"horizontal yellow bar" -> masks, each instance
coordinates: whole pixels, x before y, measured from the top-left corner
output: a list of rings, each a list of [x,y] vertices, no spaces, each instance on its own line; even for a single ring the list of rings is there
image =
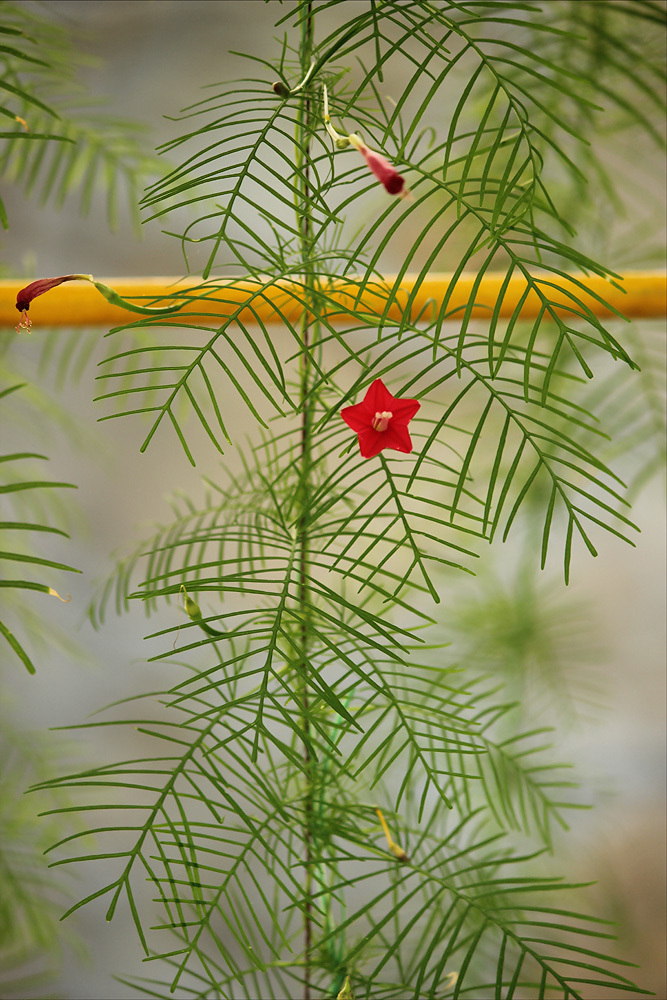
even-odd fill
[[[120,278],[102,279],[123,297],[145,305],[167,305],[159,300],[177,291],[189,300],[181,312],[163,318],[164,324],[227,318],[237,313],[243,323],[282,321],[274,306],[292,323],[303,313],[299,283],[280,281],[270,285],[255,281],[219,279],[203,282],[192,278]],[[472,317],[490,317],[502,292],[499,316],[510,317],[525,295],[520,311],[521,319],[535,318],[542,308],[541,296],[533,290],[528,291],[525,277],[513,274],[503,293],[505,274],[488,272],[481,277],[464,273],[455,279],[452,274],[432,273],[422,281],[409,273],[401,279],[398,300],[390,309],[385,319],[396,321],[409,309],[411,319],[434,317],[447,297],[446,313],[454,320],[461,317],[473,296]],[[623,292],[601,277],[574,273],[566,279],[542,271],[532,276],[552,301],[559,302],[559,312],[577,312],[569,295],[574,294],[598,317],[611,315],[596,296],[627,317],[664,317],[667,313],[667,274],[647,271],[626,273],[622,278]],[[139,320],[139,316],[107,302],[89,282],[75,281],[60,285],[31,302],[29,316],[35,326],[112,326]],[[381,284],[367,285],[359,302],[355,285],[337,279],[325,290],[328,316],[353,322],[355,313],[376,316],[383,313],[384,299],[380,287],[393,288],[398,278],[388,275]],[[29,281],[0,281],[0,326],[15,326],[20,317],[15,307],[17,293]]]

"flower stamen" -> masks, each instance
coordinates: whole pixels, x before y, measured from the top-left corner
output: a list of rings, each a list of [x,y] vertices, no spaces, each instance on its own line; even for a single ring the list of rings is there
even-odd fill
[[[389,423],[393,416],[393,412],[384,410],[385,411],[376,411],[375,415],[371,422],[373,430],[381,432],[385,431],[389,425]]]
[[[15,328],[17,333],[21,334],[20,333],[24,330],[30,333],[32,325],[31,319],[27,316],[27,309],[23,309],[21,312],[21,319]]]

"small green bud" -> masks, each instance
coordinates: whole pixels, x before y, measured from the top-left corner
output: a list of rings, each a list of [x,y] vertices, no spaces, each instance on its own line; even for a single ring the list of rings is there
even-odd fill
[[[185,301],[173,306],[161,307],[153,307],[143,306],[130,302],[119,295],[115,290],[104,284],[93,279],[92,276],[82,275],[77,277],[92,281],[94,286],[110,304],[117,306],[126,310],[141,314],[154,315],[167,315],[179,311],[186,304]]]
[[[348,148],[350,145],[349,139],[340,137],[342,138],[336,138],[335,142],[336,148],[340,150]]]
[[[350,979],[351,976],[347,975],[343,987],[337,995],[336,1000],[354,1000]]]
[[[181,585],[181,590],[184,600],[184,606],[187,616],[193,621],[197,621],[202,618],[202,614],[199,605],[189,597],[184,585]]]
[[[277,81],[273,84],[272,88],[275,94],[281,98],[285,99],[289,97],[291,93],[290,89],[281,81]]]

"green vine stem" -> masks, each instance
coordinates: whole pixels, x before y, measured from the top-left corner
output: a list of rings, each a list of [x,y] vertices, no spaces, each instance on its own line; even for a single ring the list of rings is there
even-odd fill
[[[317,335],[314,316],[315,285],[311,262],[313,237],[310,213],[310,136],[314,122],[315,112],[309,91],[305,89],[300,101],[296,127],[295,146],[297,169],[297,215],[301,236],[301,254],[306,309],[301,324],[302,347],[299,376],[299,400],[301,411],[301,429],[299,449],[299,482],[297,492],[298,595],[299,629],[299,654],[300,698],[303,716],[303,751],[305,780],[304,803],[304,861],[305,867],[304,946],[305,969],[303,998],[307,1000],[311,998],[313,956],[313,906],[312,893],[314,854],[314,773],[315,761],[310,738],[310,703],[307,678],[309,666],[309,596],[308,578],[309,544],[307,521],[311,488],[311,437],[314,402],[309,393],[311,373],[309,355],[313,340]],[[302,74],[305,76],[312,64],[314,26],[311,0],[306,0],[301,6],[306,16],[302,20],[300,54]]]

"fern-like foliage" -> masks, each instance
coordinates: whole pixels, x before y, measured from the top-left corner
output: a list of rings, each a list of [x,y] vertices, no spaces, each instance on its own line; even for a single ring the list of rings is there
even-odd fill
[[[0,483],[0,494],[3,498],[2,520],[0,526],[3,532],[3,549],[0,553],[0,561],[5,572],[12,574],[0,580],[4,598],[3,605],[7,608],[9,596],[19,597],[14,592],[35,591],[58,597],[57,593],[42,577],[54,570],[79,572],[71,566],[32,554],[21,544],[23,537],[45,532],[52,534],[67,535],[61,529],[42,523],[41,517],[34,521],[26,521],[19,511],[14,511],[13,502],[20,500],[25,491],[38,491],[43,494],[55,488],[74,488],[74,484],[54,481],[41,478],[26,479],[14,472],[14,464],[32,460],[46,460],[46,456],[30,452],[15,452],[0,455],[0,460],[4,474]],[[4,621],[0,618],[0,633],[30,673],[35,673],[35,667],[23,644]],[[16,384],[0,391],[0,401],[23,386]],[[43,579],[34,580],[34,572]],[[26,573],[31,579],[22,578]],[[3,608],[3,619],[7,616]]]
[[[3,996],[40,998],[53,995],[53,972],[62,962],[66,948],[76,946],[73,936],[63,930],[59,918],[65,901],[68,897],[66,879],[53,879],[44,863],[43,853],[52,840],[75,828],[59,816],[48,822],[37,820],[37,802],[25,795],[25,788],[49,771],[49,749],[39,733],[20,734],[3,718],[3,736],[0,746],[0,880],[2,887],[0,898],[0,989]],[[63,805],[64,800],[55,795],[51,801],[52,806]]]
[[[513,700],[480,663],[455,661],[446,650],[447,610],[439,602],[443,579],[474,567],[487,546],[524,521],[539,527],[532,565],[559,551],[567,580],[576,546],[593,554],[604,531],[632,540],[624,486],[604,455],[608,438],[586,390],[596,371],[610,368],[631,385],[637,366],[624,337],[591,310],[581,272],[619,278],[580,251],[558,193],[583,181],[578,149],[593,118],[609,103],[628,116],[634,111],[593,67],[590,31],[572,24],[570,5],[480,2],[374,2],[350,5],[303,1],[280,18],[289,23],[280,58],[256,79],[222,85],[181,114],[187,131],[164,148],[182,153],[182,164],[150,186],[142,202],[150,219],[172,217],[187,261],[203,262],[201,282],[177,294],[182,312],[167,330],[156,317],[128,325],[104,366],[102,398],[122,403],[121,413],[149,415],[144,447],[168,424],[194,464],[197,424],[220,451],[237,442],[235,412],[246,406],[259,428],[239,475],[210,476],[204,502],[174,501],[174,517],[123,558],[91,611],[96,621],[139,600],[150,610],[182,598],[188,620],[154,633],[158,659],[180,671],[151,709],[87,726],[132,726],[143,741],[132,759],[82,769],[48,785],[70,788],[97,839],[93,848],[79,831],[56,844],[57,864],[100,862],[100,886],[69,910],[105,896],[109,918],[126,906],[157,975],[134,985],[148,996],[239,997],[441,997],[581,997],[591,988],[640,993],[605,950],[606,928],[566,899],[575,888],[536,861],[581,801],[550,749],[553,738],[541,725],[515,725]],[[380,377],[397,397],[417,397],[422,407],[411,425],[413,453],[363,458],[338,412]],[[336,148],[324,127],[324,85],[334,126],[342,138],[356,131],[406,178],[410,199],[389,198],[354,147]],[[639,4],[606,28],[616,71],[641,92],[655,67],[630,60],[634,47],[615,29],[655,15],[655,4]],[[443,299],[414,316],[413,298],[431,271],[448,269],[455,276]],[[501,271],[500,293],[484,322],[472,318],[481,280],[490,270]],[[452,284],[465,269],[479,277],[464,309],[451,308]],[[527,293],[505,319],[500,307],[515,274],[524,279]],[[146,878],[154,891],[157,921],[141,896]],[[227,319],[215,318],[214,299],[234,304]],[[521,315],[529,294],[539,303],[534,321]],[[336,24],[320,41],[318,27],[326,10]],[[406,296],[400,281],[410,272],[415,292]]]
[[[80,196],[80,212],[87,215],[97,190],[104,193],[108,222],[113,229],[117,225],[120,196],[123,192],[130,215],[138,226],[137,195],[146,179],[160,169],[155,157],[146,152],[142,125],[115,119],[93,104],[77,77],[78,70],[86,60],[76,51],[66,30],[23,5],[4,2],[0,6],[0,113],[5,127],[0,134],[0,176],[22,186],[27,195],[37,194],[42,204],[49,201],[59,207],[75,192]],[[0,221],[5,229],[9,226],[5,205],[0,200]]]
[[[587,379],[601,353],[631,365],[629,354],[592,313],[575,272],[605,273],[603,268],[543,229],[544,219],[560,221],[543,179],[541,148],[557,145],[530,121],[525,85],[504,72],[516,44],[510,38],[478,39],[476,35],[508,17],[498,10],[468,18],[435,6],[429,18],[429,33],[415,34],[424,71],[410,76],[398,107],[385,110],[372,88],[386,61],[403,55],[402,43],[413,30],[417,9],[403,4],[382,22],[394,41],[379,35],[388,50],[355,87],[336,92],[331,76],[332,110],[349,131],[357,129],[405,170],[413,201],[387,204],[346,245],[342,217],[359,198],[371,199],[375,181],[358,186],[368,171],[354,150],[333,156],[319,117],[308,137],[308,164],[320,182],[307,204],[317,251],[308,259],[317,287],[322,344],[341,347],[346,357],[320,375],[310,392],[345,381],[344,401],[369,381],[369,363],[351,346],[379,340],[372,371],[387,380],[405,357],[407,337],[417,373],[399,391],[419,389],[419,399],[434,400],[441,417],[430,426],[418,469],[460,411],[464,409],[462,461],[454,473],[449,517],[455,521],[481,434],[496,451],[477,506],[482,534],[507,533],[522,502],[536,489],[546,490],[543,560],[555,525],[561,524],[566,579],[574,540],[596,552],[589,528],[600,523],[626,537],[632,527],[623,515],[618,483],[574,430],[582,422],[591,436],[600,433],[593,416],[569,405],[560,391],[577,369]],[[183,403],[192,408],[210,439],[217,443],[229,436],[226,417],[212,387],[224,372],[232,391],[261,418],[245,386],[250,379],[269,410],[291,411],[286,357],[281,356],[266,325],[259,341],[255,333],[258,311],[280,280],[295,280],[297,303],[304,300],[295,222],[285,212],[300,177],[287,144],[300,114],[296,103],[278,101],[265,84],[250,83],[245,92],[231,85],[187,112],[187,118],[211,118],[167,147],[172,151],[195,137],[208,143],[150,189],[144,201],[155,217],[208,199],[215,183],[217,205],[183,231],[182,242],[210,245],[204,276],[221,267],[249,269],[257,290],[222,325],[186,324],[188,341],[113,355],[112,397],[142,393],[141,373],[164,373],[162,386],[152,389],[139,411],[155,413],[144,447],[163,420],[171,423],[192,462],[194,457],[176,408]],[[531,325],[520,322],[521,300],[508,321],[500,319],[505,283],[483,332],[476,332],[471,317],[475,296],[460,316],[452,317],[446,298],[415,326],[410,319],[411,302],[375,277],[394,240],[409,240],[399,273],[416,272],[415,290],[454,244],[458,260],[453,277],[474,266],[480,279],[490,269],[524,277],[541,306]],[[475,64],[441,140],[419,152],[426,131],[438,134],[431,96],[436,85],[458,93],[451,79],[461,59]],[[540,82],[576,108],[591,104],[563,72]],[[275,306],[274,317],[303,351],[290,300]],[[350,302],[341,308],[328,292],[334,274],[350,275]],[[191,290],[194,301],[234,296],[234,282]],[[367,11],[348,27],[357,50],[367,31],[375,31],[374,15]],[[564,315],[552,275],[569,276],[570,315]],[[360,317],[357,302],[370,287],[377,301],[377,310]],[[481,95],[488,101],[477,132],[468,132],[468,116],[478,115]],[[507,27],[533,28],[534,16],[507,20]],[[362,94],[370,88],[377,113],[365,114]],[[410,128],[402,126],[397,113],[410,100]],[[562,29],[538,21],[540,32],[561,37]],[[404,318],[397,326],[388,322],[389,310],[398,306]],[[569,136],[572,130],[552,113],[549,122]],[[550,109],[531,88],[532,100],[547,117]],[[342,396],[337,392],[334,407],[323,416],[323,423],[336,413]],[[353,325],[341,336],[341,310]],[[498,81],[489,97],[483,84],[488,77]],[[409,486],[415,493],[417,472],[410,472]],[[341,51],[327,38],[321,49]],[[570,172],[578,169],[566,156],[563,162]],[[244,221],[243,212],[253,212],[253,224]]]
[[[20,3],[1,2],[0,7],[0,173],[6,184],[0,204],[0,226],[9,228],[12,204],[24,193],[59,206],[77,192],[80,196],[79,208],[85,215],[96,193],[106,196],[108,222],[115,224],[123,187],[137,224],[136,195],[147,177],[160,172],[155,157],[147,152],[137,126],[112,120],[91,103],[77,76],[86,59],[77,53],[68,35],[51,17]],[[45,456],[35,449],[30,424],[64,427],[72,444],[77,437],[59,416],[62,411],[15,370],[11,353],[14,331],[4,332],[0,343],[0,408],[5,439],[0,457],[0,526],[2,530],[0,596],[0,644],[8,671],[20,663],[33,675],[39,668],[38,654],[57,646],[72,649],[69,638],[43,620],[44,595],[60,597],[62,574],[79,571],[44,552],[44,541],[67,537],[62,507],[72,485],[44,469]],[[73,828],[66,819],[36,822],[37,803],[24,797],[25,787],[55,772],[54,747],[45,748],[38,734],[17,736],[16,709],[4,692],[0,702],[0,995],[5,996],[54,996],[54,981],[65,952],[77,944],[59,923],[65,882],[48,875],[43,856],[44,846]],[[72,354],[62,350],[62,341],[57,352],[71,371]],[[15,183],[13,197],[6,195],[7,183]],[[80,338],[76,350],[81,360]]]

